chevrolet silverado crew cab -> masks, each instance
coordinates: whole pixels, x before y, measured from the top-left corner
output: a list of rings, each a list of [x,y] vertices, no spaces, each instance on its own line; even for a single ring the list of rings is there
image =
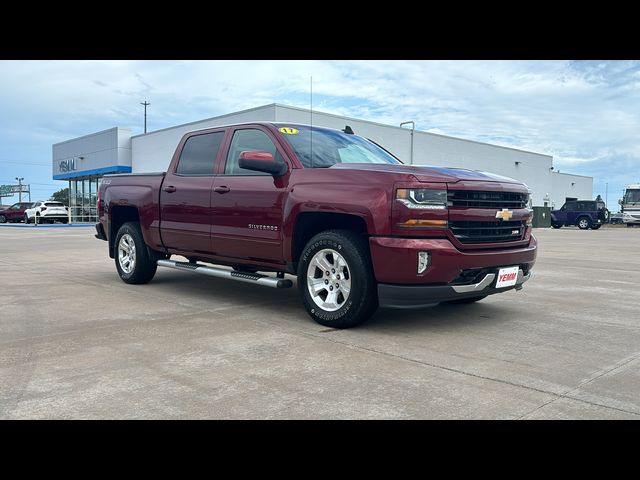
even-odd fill
[[[350,127],[341,130],[279,123],[250,123],[206,129],[185,134],[179,143],[165,173],[106,175],[99,187],[97,237],[108,242],[108,251],[123,282],[134,284],[149,283],[159,266],[277,288],[288,288],[294,284],[285,274],[295,275],[304,308],[317,323],[342,329],[364,322],[380,307],[419,307],[441,302],[471,303],[492,294],[521,289],[535,263],[537,243],[532,231],[527,187],[516,180],[484,172],[450,168],[405,165],[378,144],[354,134]]]

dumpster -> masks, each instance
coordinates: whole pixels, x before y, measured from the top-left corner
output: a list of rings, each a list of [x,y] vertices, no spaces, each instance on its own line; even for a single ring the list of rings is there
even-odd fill
[[[532,226],[535,228],[547,228],[551,226],[551,207],[533,206],[533,219]]]

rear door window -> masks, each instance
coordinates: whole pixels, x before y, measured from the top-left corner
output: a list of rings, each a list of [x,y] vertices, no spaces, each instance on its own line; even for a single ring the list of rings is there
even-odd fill
[[[214,168],[214,164],[224,136],[224,131],[198,135],[188,138],[182,150],[176,171],[177,175],[213,175]]]

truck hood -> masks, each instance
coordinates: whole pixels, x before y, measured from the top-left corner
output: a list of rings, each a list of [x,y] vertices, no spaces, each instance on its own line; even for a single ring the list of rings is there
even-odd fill
[[[438,182],[455,183],[459,181],[474,181],[495,182],[523,184],[520,181],[510,178],[487,172],[466,169],[445,167],[430,166],[382,164],[353,164],[339,163],[329,167],[332,169],[366,170],[367,171],[386,172],[396,174],[402,174],[411,175],[421,182]]]

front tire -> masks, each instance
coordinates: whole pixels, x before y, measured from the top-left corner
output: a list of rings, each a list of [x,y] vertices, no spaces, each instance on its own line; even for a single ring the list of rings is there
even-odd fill
[[[28,216],[27,215],[26,213],[24,217],[25,224],[29,224],[30,222],[30,220]]]
[[[0,215],[0,223],[6,223],[7,221],[7,219],[5,215]]]
[[[157,263],[150,258],[148,250],[145,243],[138,223],[134,222],[129,222],[122,225],[118,231],[115,242],[115,261],[117,270],[120,277],[125,283],[132,284],[144,284],[149,282],[155,275],[157,268]]]
[[[592,225],[590,228],[593,230],[597,230],[602,226],[600,225]]]
[[[581,217],[580,219],[579,217],[577,224],[579,229],[583,230],[587,230],[591,227],[591,223],[589,219],[586,217]]]
[[[562,227],[562,224],[558,223],[552,223],[552,225],[551,225],[554,229],[558,229]]]
[[[378,307],[377,286],[373,274],[367,242],[362,236],[348,230],[329,230],[315,235],[305,246],[300,257],[297,274],[299,291],[306,311],[316,322],[324,326],[335,328],[349,328],[361,324],[370,318]]]

